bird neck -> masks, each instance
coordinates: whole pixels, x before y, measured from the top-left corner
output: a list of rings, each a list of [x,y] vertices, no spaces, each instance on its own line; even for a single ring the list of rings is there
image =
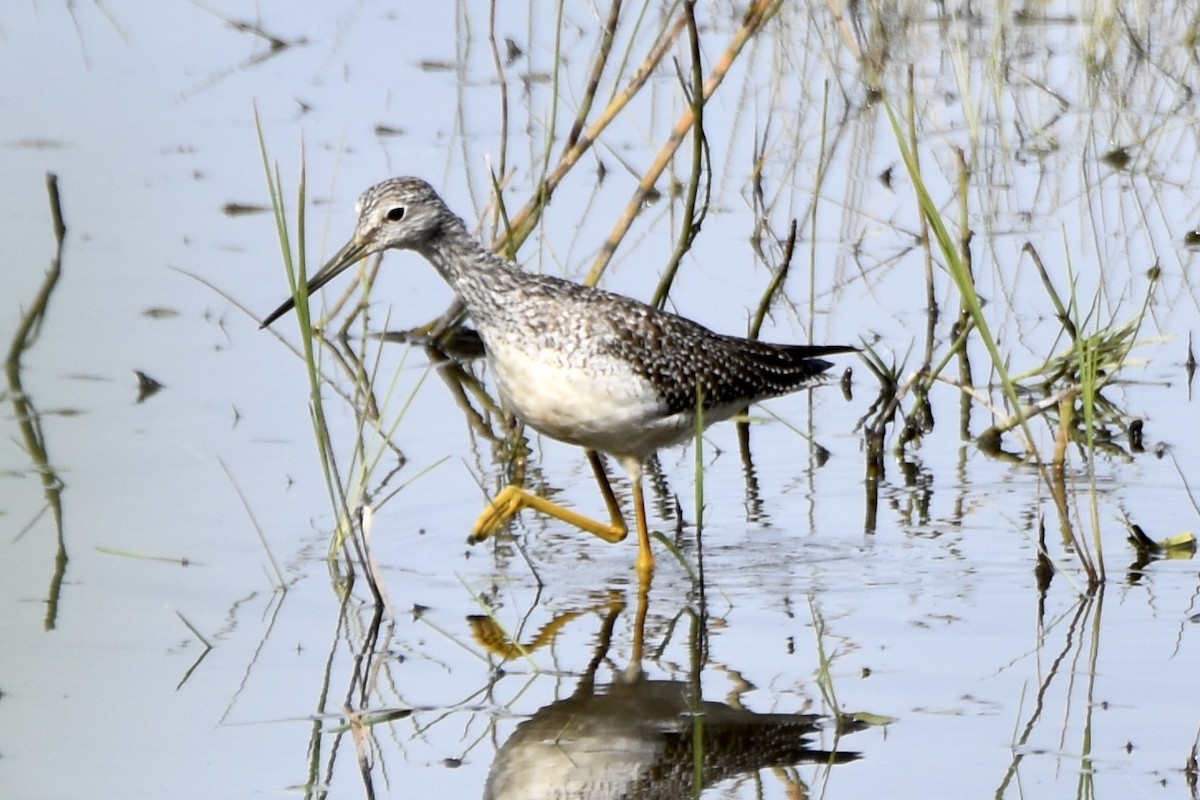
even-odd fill
[[[420,252],[433,266],[463,302],[472,316],[477,316],[497,305],[509,286],[515,283],[513,276],[519,272],[519,268],[486,248],[476,237],[469,233],[461,219],[449,214],[438,235],[425,243]]]

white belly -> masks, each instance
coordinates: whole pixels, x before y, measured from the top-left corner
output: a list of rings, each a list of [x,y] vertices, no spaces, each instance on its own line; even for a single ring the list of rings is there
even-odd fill
[[[621,361],[594,356],[582,364],[553,351],[530,351],[501,342],[488,342],[488,357],[502,400],[515,415],[536,430],[554,439],[620,456],[646,457],[658,448],[675,444],[690,437],[693,423],[691,414],[668,416],[652,385]]]

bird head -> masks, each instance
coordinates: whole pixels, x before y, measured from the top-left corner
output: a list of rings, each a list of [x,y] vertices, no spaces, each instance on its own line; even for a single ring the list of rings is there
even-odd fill
[[[353,236],[305,285],[305,294],[310,295],[345,270],[363,258],[388,249],[424,250],[428,244],[439,236],[448,213],[443,202],[429,184],[417,178],[401,177],[384,181],[366,190],[356,204],[357,222]],[[295,306],[294,298],[289,298],[264,319],[260,327],[266,327]]]

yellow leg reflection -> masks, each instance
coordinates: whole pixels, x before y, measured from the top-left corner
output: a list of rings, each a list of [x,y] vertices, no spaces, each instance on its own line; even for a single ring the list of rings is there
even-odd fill
[[[520,643],[490,616],[474,615],[468,617],[469,626],[474,639],[490,653],[506,661],[529,655],[553,641],[565,625],[584,614],[594,612],[602,613],[605,619],[604,651],[606,652],[616,618],[625,608],[624,596],[611,591],[606,601],[587,608],[565,612],[558,615],[540,629],[534,637],[524,644]]]
[[[643,572],[639,566],[639,582],[636,615],[633,628],[633,648],[631,654],[631,668],[635,667],[640,670],[644,652],[644,635],[649,603],[649,594],[651,583],[651,571]]]

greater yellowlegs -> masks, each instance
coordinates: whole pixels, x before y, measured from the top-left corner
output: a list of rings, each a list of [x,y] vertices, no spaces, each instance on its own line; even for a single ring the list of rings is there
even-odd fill
[[[705,425],[724,420],[756,401],[793,392],[833,365],[818,357],[857,349],[851,346],[771,344],[715,333],[697,323],[626,297],[551,276],[529,273],[485,248],[424,180],[404,176],[387,180],[363,192],[356,206],[358,218],[353,237],[308,281],[305,291],[309,295],[365,256],[389,249],[413,250],[427,259],[461,299],[480,334],[501,401],[517,418],[548,437],[585,448],[612,521],[604,524],[511,484],[499,493],[475,522],[470,540],[484,540],[525,507],[541,511],[615,544],[629,532],[597,452],[614,456],[629,473],[639,542],[638,571],[646,576],[653,567],[642,485],[642,462],[656,451],[694,437],[698,397]],[[262,321],[263,328],[295,306],[289,298]]]

